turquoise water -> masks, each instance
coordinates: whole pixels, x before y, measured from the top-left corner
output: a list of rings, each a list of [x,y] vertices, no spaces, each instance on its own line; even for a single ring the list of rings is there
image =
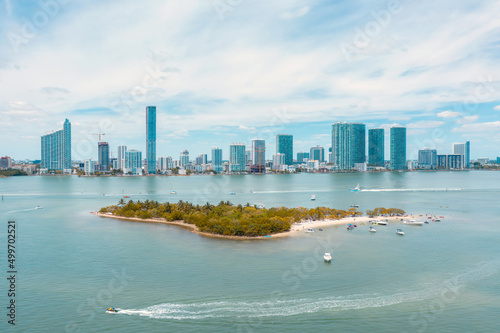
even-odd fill
[[[16,330],[24,332],[314,332],[318,331],[363,332],[499,332],[498,308],[500,301],[500,248],[498,240],[500,235],[500,172],[438,172],[237,176],[146,177],[114,178],[42,177],[14,177],[0,180],[1,243],[6,244],[7,220],[15,220],[17,228],[17,305]],[[185,200],[198,203],[226,201],[274,206],[327,206],[346,209],[356,202],[363,211],[380,206],[401,207],[408,212],[445,215],[441,223],[430,223],[420,227],[401,224],[377,227],[377,233],[370,234],[366,225],[349,232],[342,226],[329,227],[320,232],[278,239],[243,241],[205,238],[178,227],[126,222],[96,217],[89,212],[117,202],[125,194],[133,199],[167,201]],[[8,303],[6,278],[1,281],[1,308],[5,309]],[[7,271],[6,245],[0,252],[1,270]],[[0,331],[13,330],[2,311]],[[322,259],[323,252],[332,252],[333,262],[326,265]],[[103,311],[111,305],[123,310],[117,314],[107,314]],[[359,181],[363,192],[349,192]],[[405,236],[396,236],[395,228],[404,228]],[[311,202],[310,197],[314,194],[318,200]],[[169,194],[171,189],[177,190],[177,195]]]

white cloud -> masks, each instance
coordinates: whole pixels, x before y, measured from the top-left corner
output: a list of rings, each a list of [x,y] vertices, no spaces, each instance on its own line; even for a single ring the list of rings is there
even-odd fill
[[[437,116],[441,118],[453,118],[461,116],[461,113],[452,111],[444,111],[437,114]]]
[[[500,105],[496,106],[495,105],[494,110],[500,111]]]
[[[472,123],[478,120],[479,118],[479,116],[478,115],[474,115],[472,116],[466,116],[456,120],[456,123],[459,124],[463,124]]]
[[[407,125],[407,128],[417,129],[421,129],[436,128],[446,123],[443,121],[419,121],[417,122],[411,123]]]
[[[465,124],[460,127],[456,128],[451,131],[455,132],[490,132],[494,131],[495,132],[500,131],[500,121],[493,121],[495,122],[475,123],[469,124]]]
[[[287,11],[281,14],[281,18],[286,19],[293,19],[304,16],[305,15],[309,12],[310,8],[309,6],[303,6],[303,7],[296,9],[292,11]]]

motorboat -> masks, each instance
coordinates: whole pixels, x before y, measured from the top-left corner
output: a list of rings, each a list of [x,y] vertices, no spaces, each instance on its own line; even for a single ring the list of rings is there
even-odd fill
[[[116,313],[120,311],[118,310],[113,307],[109,308],[106,310],[106,313]]]
[[[382,221],[377,219],[378,220],[371,220],[370,222],[374,225],[387,225],[387,222],[386,221]]]
[[[171,189],[170,194],[176,194],[178,193],[174,190],[172,190]]]
[[[349,191],[353,192],[357,192],[361,191],[359,182],[356,187],[352,189],[349,189]]]
[[[325,253],[323,257],[325,262],[331,262],[332,258],[331,254],[329,253]]]
[[[236,195],[236,192],[230,192],[230,195]]]
[[[404,235],[404,233],[401,229],[397,229],[396,232],[396,234],[400,235]]]
[[[441,220],[439,219],[434,219],[433,222],[441,222]]]
[[[323,231],[323,229],[321,228],[317,229],[320,231]]]
[[[359,205],[357,204],[352,204],[351,207],[354,208],[359,208]]]
[[[376,231],[377,230],[372,227],[370,227],[369,230],[369,232],[375,233]]]
[[[312,228],[308,228],[308,229],[304,231],[307,233],[312,233],[316,231]]]
[[[126,195],[128,196],[124,196],[124,198],[130,198],[130,196]]]
[[[351,224],[350,223],[347,227],[347,230],[353,230],[354,228],[355,227]]]
[[[312,195],[311,198],[312,201],[316,200],[316,196],[314,195]]]
[[[402,223],[409,225],[420,225],[420,226],[424,224],[424,222],[420,221],[418,221],[411,219],[406,221],[405,221]]]
[[[36,206],[35,209],[41,209],[44,207],[40,206]]]

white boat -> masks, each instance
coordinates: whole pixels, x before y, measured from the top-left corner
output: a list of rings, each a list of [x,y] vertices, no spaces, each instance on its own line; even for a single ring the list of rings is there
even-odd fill
[[[359,208],[359,205],[357,204],[352,204],[351,207],[354,208]]]
[[[308,229],[304,231],[307,233],[312,233],[316,231],[312,228],[308,228]]]
[[[311,198],[312,201],[316,200],[316,196],[314,195],[312,195]]]
[[[387,225],[387,222],[386,221],[382,221],[377,219],[375,220],[371,220],[370,222],[374,225]]]
[[[401,229],[397,229],[396,232],[396,234],[400,235],[404,235],[404,233]]]
[[[324,261],[327,262],[331,262],[332,258],[330,253],[325,253],[323,259],[324,257]]]
[[[356,192],[361,191],[359,182],[356,187],[352,189],[349,189],[349,191]]]
[[[403,222],[404,224],[411,225],[422,225],[425,223],[421,221],[415,221],[417,220],[409,219],[411,220],[407,220]]]
[[[369,232],[375,233],[376,231],[377,230],[372,227],[370,227],[369,230]]]
[[[176,194],[178,193],[174,190],[172,190],[171,189],[170,194]]]
[[[36,206],[35,209],[41,209],[44,207],[40,206]]]

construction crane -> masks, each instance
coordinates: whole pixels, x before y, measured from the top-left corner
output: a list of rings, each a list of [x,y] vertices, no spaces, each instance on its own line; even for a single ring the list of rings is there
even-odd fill
[[[102,133],[100,130],[99,133],[95,133],[92,135],[98,135],[99,137],[99,142],[101,142],[101,136],[104,136],[105,134],[106,133]]]

